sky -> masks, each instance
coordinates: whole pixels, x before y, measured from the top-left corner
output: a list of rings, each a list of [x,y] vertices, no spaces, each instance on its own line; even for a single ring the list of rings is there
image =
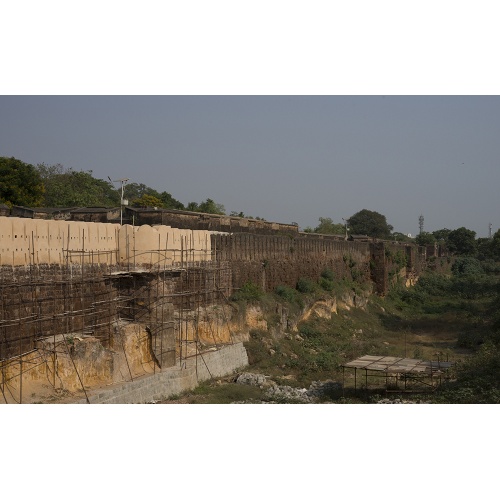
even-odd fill
[[[403,96],[399,95],[343,96],[328,95],[280,96],[92,96],[2,95],[0,99],[0,156],[15,157],[27,163],[61,164],[75,170],[91,170],[96,178],[129,179],[169,193],[185,204],[210,198],[224,205],[227,213],[234,211],[283,223],[297,222],[301,228],[317,226],[319,217],[329,217],[337,223],[363,209],[380,212],[395,231],[415,235],[419,232],[419,216],[424,215],[424,231],[465,227],[476,232],[478,237],[487,237],[491,222],[493,234],[500,226],[498,189],[500,179],[500,96]]]

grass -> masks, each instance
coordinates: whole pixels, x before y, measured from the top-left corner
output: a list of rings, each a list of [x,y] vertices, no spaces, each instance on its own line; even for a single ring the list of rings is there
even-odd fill
[[[453,371],[454,381],[436,392],[425,396],[425,400],[438,403],[500,403],[500,301],[498,293],[499,276],[473,276],[467,289],[467,278],[427,274],[411,290],[396,286],[384,299],[372,294],[365,309],[340,310],[329,318],[312,316],[306,321],[298,322],[297,331],[287,331],[278,336],[276,330],[252,330],[246,346],[250,364],[247,371],[266,374],[279,384],[308,388],[312,381],[333,379],[342,382],[342,364],[364,354],[385,355],[431,360],[449,360],[457,364]],[[317,284],[303,280],[298,288],[278,287],[274,293],[262,295],[260,302],[268,320],[272,323],[277,303],[287,307],[289,315],[300,316],[314,301],[349,293],[367,293],[361,284],[346,280],[333,280],[331,275],[325,272]],[[258,400],[264,398],[262,389],[235,384],[218,384],[210,383],[201,386],[189,396],[188,402],[205,403],[228,403],[244,400]],[[349,387],[353,386],[352,370],[344,370],[346,389],[340,393],[329,395],[334,402],[347,404],[373,402],[382,397],[385,380],[370,379],[371,392],[355,395]],[[253,288],[248,288],[249,300],[256,300]],[[415,396],[405,395],[405,399],[422,399],[421,395]],[[358,378],[358,388],[365,382]]]

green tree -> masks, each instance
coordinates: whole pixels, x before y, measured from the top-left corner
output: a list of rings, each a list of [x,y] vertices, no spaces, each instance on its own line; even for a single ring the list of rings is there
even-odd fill
[[[32,207],[41,206],[43,202],[44,186],[40,175],[34,166],[23,162],[13,157],[0,157],[0,202],[12,205],[16,205]]]
[[[452,231],[446,228],[443,228],[432,233],[439,245],[446,245],[448,238],[449,233]]]
[[[141,200],[145,196],[150,196],[156,198],[158,201],[153,205],[146,205],[149,206],[156,206],[168,209],[175,209],[184,210],[185,208],[181,202],[177,200],[169,193],[165,191],[160,193],[154,189],[142,183],[130,183],[125,186],[125,198],[132,200],[132,205],[137,200]],[[144,204],[144,200],[140,202],[143,206]],[[148,203],[153,202],[150,199]]]
[[[160,199],[160,195],[155,189],[151,188],[144,184],[140,183],[130,183],[125,186],[124,191],[124,196],[126,199],[133,200],[138,199],[145,195],[150,195]]]
[[[53,165],[37,164],[37,171],[42,179],[45,190],[44,198],[43,202],[45,207],[78,207],[98,206],[109,207],[119,205],[121,197],[119,192],[108,181],[94,178],[92,174],[92,170],[86,171],[76,171],[70,168],[67,169],[59,164]]]
[[[318,226],[314,230],[315,233],[324,234],[330,234],[345,235],[345,225],[338,223],[334,223],[332,219],[328,217],[320,217]]]
[[[465,255],[472,256],[476,254],[477,250],[477,243],[475,237],[476,233],[474,231],[466,229],[465,227],[461,227],[452,231],[448,235],[447,242],[447,246],[450,251],[458,255]]]
[[[385,216],[377,212],[364,209],[351,216],[347,221],[352,234],[368,235],[369,236],[382,239],[389,239],[391,236],[391,232],[394,227],[388,224]]]
[[[454,262],[451,269],[454,276],[474,275],[478,275],[483,273],[483,269],[479,260],[473,257],[459,257]]]
[[[187,205],[186,210],[190,211],[206,213],[212,214],[216,214],[225,215],[225,209],[224,205],[215,203],[213,199],[207,198],[206,200],[199,204],[195,202],[191,202]]]
[[[424,246],[433,245],[436,243],[436,239],[432,233],[424,232],[422,232],[415,237],[415,241],[417,245]]]
[[[164,208],[163,203],[161,199],[149,194],[144,194],[139,198],[135,198],[137,199],[132,200],[131,205],[134,207],[142,208],[155,207],[160,208]]]
[[[497,231],[496,231],[491,240],[490,248],[492,256],[495,260],[499,261],[500,259],[500,230],[499,230]]]
[[[185,210],[185,208],[183,204],[179,201],[174,198],[171,194],[165,191],[160,194],[159,198],[161,199],[164,208],[170,209]]]
[[[494,250],[494,239],[484,238],[477,238],[477,255],[478,259],[483,260],[494,259],[496,258]]]

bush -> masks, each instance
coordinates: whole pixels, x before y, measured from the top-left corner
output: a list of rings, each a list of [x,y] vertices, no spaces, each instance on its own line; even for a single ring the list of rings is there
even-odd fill
[[[335,277],[333,270],[329,269],[324,269],[321,274],[321,277],[325,279],[326,280],[333,281]]]
[[[302,293],[313,293],[316,289],[316,285],[312,280],[305,278],[299,278],[296,287],[297,290]]]
[[[232,295],[231,300],[236,301],[247,301],[258,300],[265,294],[259,286],[252,282],[246,282],[241,288],[241,289],[236,292]]]
[[[323,289],[326,291],[333,291],[334,287],[334,282],[330,280],[326,279],[322,277],[319,283],[322,289]]]
[[[475,275],[483,274],[483,269],[479,260],[475,258],[471,257],[462,257],[457,259],[453,264],[451,269],[454,276]]]
[[[297,297],[297,290],[294,289],[285,285],[278,285],[275,290],[275,293],[280,297],[286,301],[291,303],[296,301]]]

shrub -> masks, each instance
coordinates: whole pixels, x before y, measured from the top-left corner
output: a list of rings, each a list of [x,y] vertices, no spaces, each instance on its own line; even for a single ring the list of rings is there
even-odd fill
[[[245,301],[258,300],[262,297],[264,293],[259,286],[252,282],[246,282],[241,288],[241,289],[236,292],[232,295],[231,300],[236,301]]]
[[[479,260],[475,258],[471,257],[462,257],[456,259],[451,268],[453,275],[457,276],[470,275],[477,275],[483,273],[483,269]]]
[[[333,281],[335,276],[333,270],[327,268],[322,271],[321,276],[323,278],[330,281]]]
[[[275,290],[275,293],[279,296],[286,301],[291,303],[295,301],[297,297],[297,291],[294,289],[285,285],[278,285]]]
[[[297,290],[302,293],[310,293],[314,292],[316,288],[316,284],[311,280],[306,278],[299,278],[296,287]]]
[[[334,288],[334,282],[330,280],[323,277],[322,276],[319,283],[322,289],[323,289],[326,291],[332,291]]]

